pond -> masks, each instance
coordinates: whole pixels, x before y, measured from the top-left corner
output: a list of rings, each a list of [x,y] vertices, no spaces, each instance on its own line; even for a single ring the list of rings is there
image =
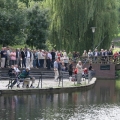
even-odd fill
[[[120,91],[115,89],[115,80],[97,80],[96,84],[95,84],[94,88],[88,91],[79,91],[71,93],[51,94],[44,94],[24,95],[8,95],[0,96],[0,120],[120,120]]]

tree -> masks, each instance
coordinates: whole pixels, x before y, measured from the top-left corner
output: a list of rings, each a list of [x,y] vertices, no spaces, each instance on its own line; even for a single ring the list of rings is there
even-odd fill
[[[28,8],[27,12],[27,16],[28,24],[26,29],[27,33],[27,38],[26,42],[28,45],[33,47],[34,46],[38,48],[45,48],[45,44],[47,35],[48,24],[47,15],[47,11],[40,9],[40,8],[36,3],[33,7],[29,8]]]
[[[27,8],[31,7],[30,6],[30,2],[32,1],[39,2],[44,0],[19,0],[19,2],[21,2],[25,3]]]
[[[17,0],[1,0],[0,3],[0,12],[1,10],[0,15],[0,44],[7,45],[13,45],[17,43],[16,38],[15,40],[16,36],[20,36],[18,35],[22,36],[21,33],[21,29],[22,29],[24,25],[23,26],[24,20],[23,13],[21,11],[18,7],[18,5],[16,1]]]
[[[114,0],[99,0],[101,1],[95,0],[46,0],[46,4],[49,6],[51,6],[51,23],[50,28],[51,34],[49,39],[56,45],[56,49],[65,49],[68,51],[73,51],[71,50],[79,51],[82,53],[84,49],[88,50],[89,48],[93,49],[92,45],[93,41],[93,36],[92,32],[90,28],[94,26],[97,27],[96,31],[94,35],[94,46],[98,45],[98,44],[105,36],[105,40],[101,43],[100,48],[108,48],[112,39],[117,32],[118,21],[116,9],[116,1]]]

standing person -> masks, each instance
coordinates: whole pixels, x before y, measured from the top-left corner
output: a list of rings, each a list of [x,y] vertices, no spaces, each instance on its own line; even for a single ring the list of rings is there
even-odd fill
[[[10,66],[10,50],[8,46],[7,48],[7,52],[6,50],[7,54],[7,66],[11,67]]]
[[[44,66],[44,60],[45,56],[44,55],[44,50],[41,50],[40,54],[41,52],[41,56],[40,63],[42,69]]]
[[[105,61],[106,65],[109,59],[108,58],[108,50],[106,48],[105,53]]]
[[[33,51],[34,50],[30,50],[31,54],[30,64],[30,68],[33,68],[33,58],[34,60]]]
[[[58,58],[58,68],[59,78],[58,76],[59,81],[61,81],[62,69],[61,65],[62,66],[61,60],[60,62]]]
[[[22,64],[22,68],[25,67],[26,67],[26,62],[25,53],[24,49],[21,48],[21,52]]]
[[[67,55],[66,54],[63,58],[65,67],[65,71],[69,70],[68,69],[68,67],[69,59]]]
[[[16,52],[13,48],[10,54],[11,65],[15,65],[16,63]]]
[[[92,68],[92,64],[91,63],[88,69],[88,84],[92,78],[92,74],[93,70]]]
[[[59,60],[60,61],[61,54],[58,50],[57,55],[57,57]]]
[[[82,55],[83,57],[87,57],[88,55],[86,50],[85,49]]]
[[[1,56],[1,68],[4,68],[5,64],[6,52],[4,49],[4,47],[2,47]]]
[[[20,59],[21,59],[20,49],[18,47],[16,50],[16,64],[19,66],[17,67],[21,67],[21,63]]]
[[[37,50],[37,59],[39,60],[35,61],[38,63],[37,66],[39,69],[41,66],[41,50]]]
[[[93,56],[93,51],[92,53],[91,49],[89,49],[88,56],[89,63],[90,62],[92,62]]]
[[[31,53],[29,48],[28,47],[25,53],[26,59],[26,68],[30,68],[30,65]]]
[[[36,68],[37,68],[38,56],[37,51],[35,49],[33,52],[33,67]]]
[[[108,61],[109,63],[112,62],[113,58],[112,60],[113,54],[112,49],[109,49],[108,54]]]
[[[46,64],[47,54],[45,50],[44,52],[44,68],[46,68],[46,66],[47,62]]]
[[[96,48],[95,51],[93,51],[94,62],[98,63],[97,62],[97,58],[98,60],[99,53],[97,49]]]
[[[5,55],[5,66],[4,66],[6,69],[7,65],[7,49],[8,48],[4,47],[4,50],[6,54]]]
[[[114,59],[114,63],[116,63],[118,60],[119,53],[116,51],[113,55]]]
[[[67,54],[65,50],[63,52],[63,56],[67,56]]]
[[[81,81],[83,71],[82,66],[82,62],[80,60],[76,66],[77,70],[77,84],[82,84],[80,83]]]
[[[56,82],[59,76],[58,69],[58,65],[59,59],[56,59],[54,63],[54,70],[55,76],[55,80]]]
[[[51,68],[51,64],[52,56],[50,52],[48,52],[47,55],[47,69],[50,70]]]
[[[52,60],[51,65],[52,69],[54,66],[55,56],[55,52],[56,51],[52,50],[51,54],[52,56]]]
[[[70,62],[70,63],[68,67],[69,76],[69,80],[73,79],[72,78],[73,69],[73,65],[71,61]]]
[[[101,49],[100,54],[101,59],[101,63],[104,63],[105,61],[105,53],[104,49]]]

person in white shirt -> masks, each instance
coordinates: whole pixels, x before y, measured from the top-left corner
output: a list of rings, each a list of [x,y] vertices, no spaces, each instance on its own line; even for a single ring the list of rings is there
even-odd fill
[[[77,84],[81,84],[82,72],[83,74],[82,62],[80,60],[76,66],[77,70]]]
[[[94,58],[94,62],[97,62],[97,59],[99,55],[99,53],[97,49],[95,49],[95,51],[93,53]]]
[[[88,59],[91,64],[92,62],[93,56],[93,52],[90,50],[89,49],[88,55]]]
[[[34,58],[33,54],[33,50],[29,51],[31,52],[31,56],[30,63],[30,68],[33,68],[33,62]]]
[[[51,68],[51,63],[52,57],[51,52],[47,52],[47,69],[50,70]]]
[[[25,53],[26,55],[26,68],[29,67],[30,69],[30,65],[31,53],[29,47]]]
[[[63,52],[63,56],[67,56],[67,54],[65,50]]]
[[[67,55],[65,55],[63,59],[64,59],[65,70],[69,70],[68,69],[67,66],[68,68],[69,59]]]
[[[21,71],[19,69],[17,63],[15,66],[14,64],[14,69],[16,76],[17,77],[20,73]]]
[[[58,67],[59,58],[58,60],[57,58],[54,63],[54,69],[55,77],[55,81],[57,81],[59,76]]]

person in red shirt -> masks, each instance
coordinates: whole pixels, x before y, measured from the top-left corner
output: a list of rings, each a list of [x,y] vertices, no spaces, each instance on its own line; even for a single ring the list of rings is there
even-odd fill
[[[118,59],[119,53],[116,51],[113,55],[114,59],[114,64]]]
[[[83,77],[86,78],[87,78],[88,74],[88,69],[86,68],[84,68],[83,71],[84,72]]]

